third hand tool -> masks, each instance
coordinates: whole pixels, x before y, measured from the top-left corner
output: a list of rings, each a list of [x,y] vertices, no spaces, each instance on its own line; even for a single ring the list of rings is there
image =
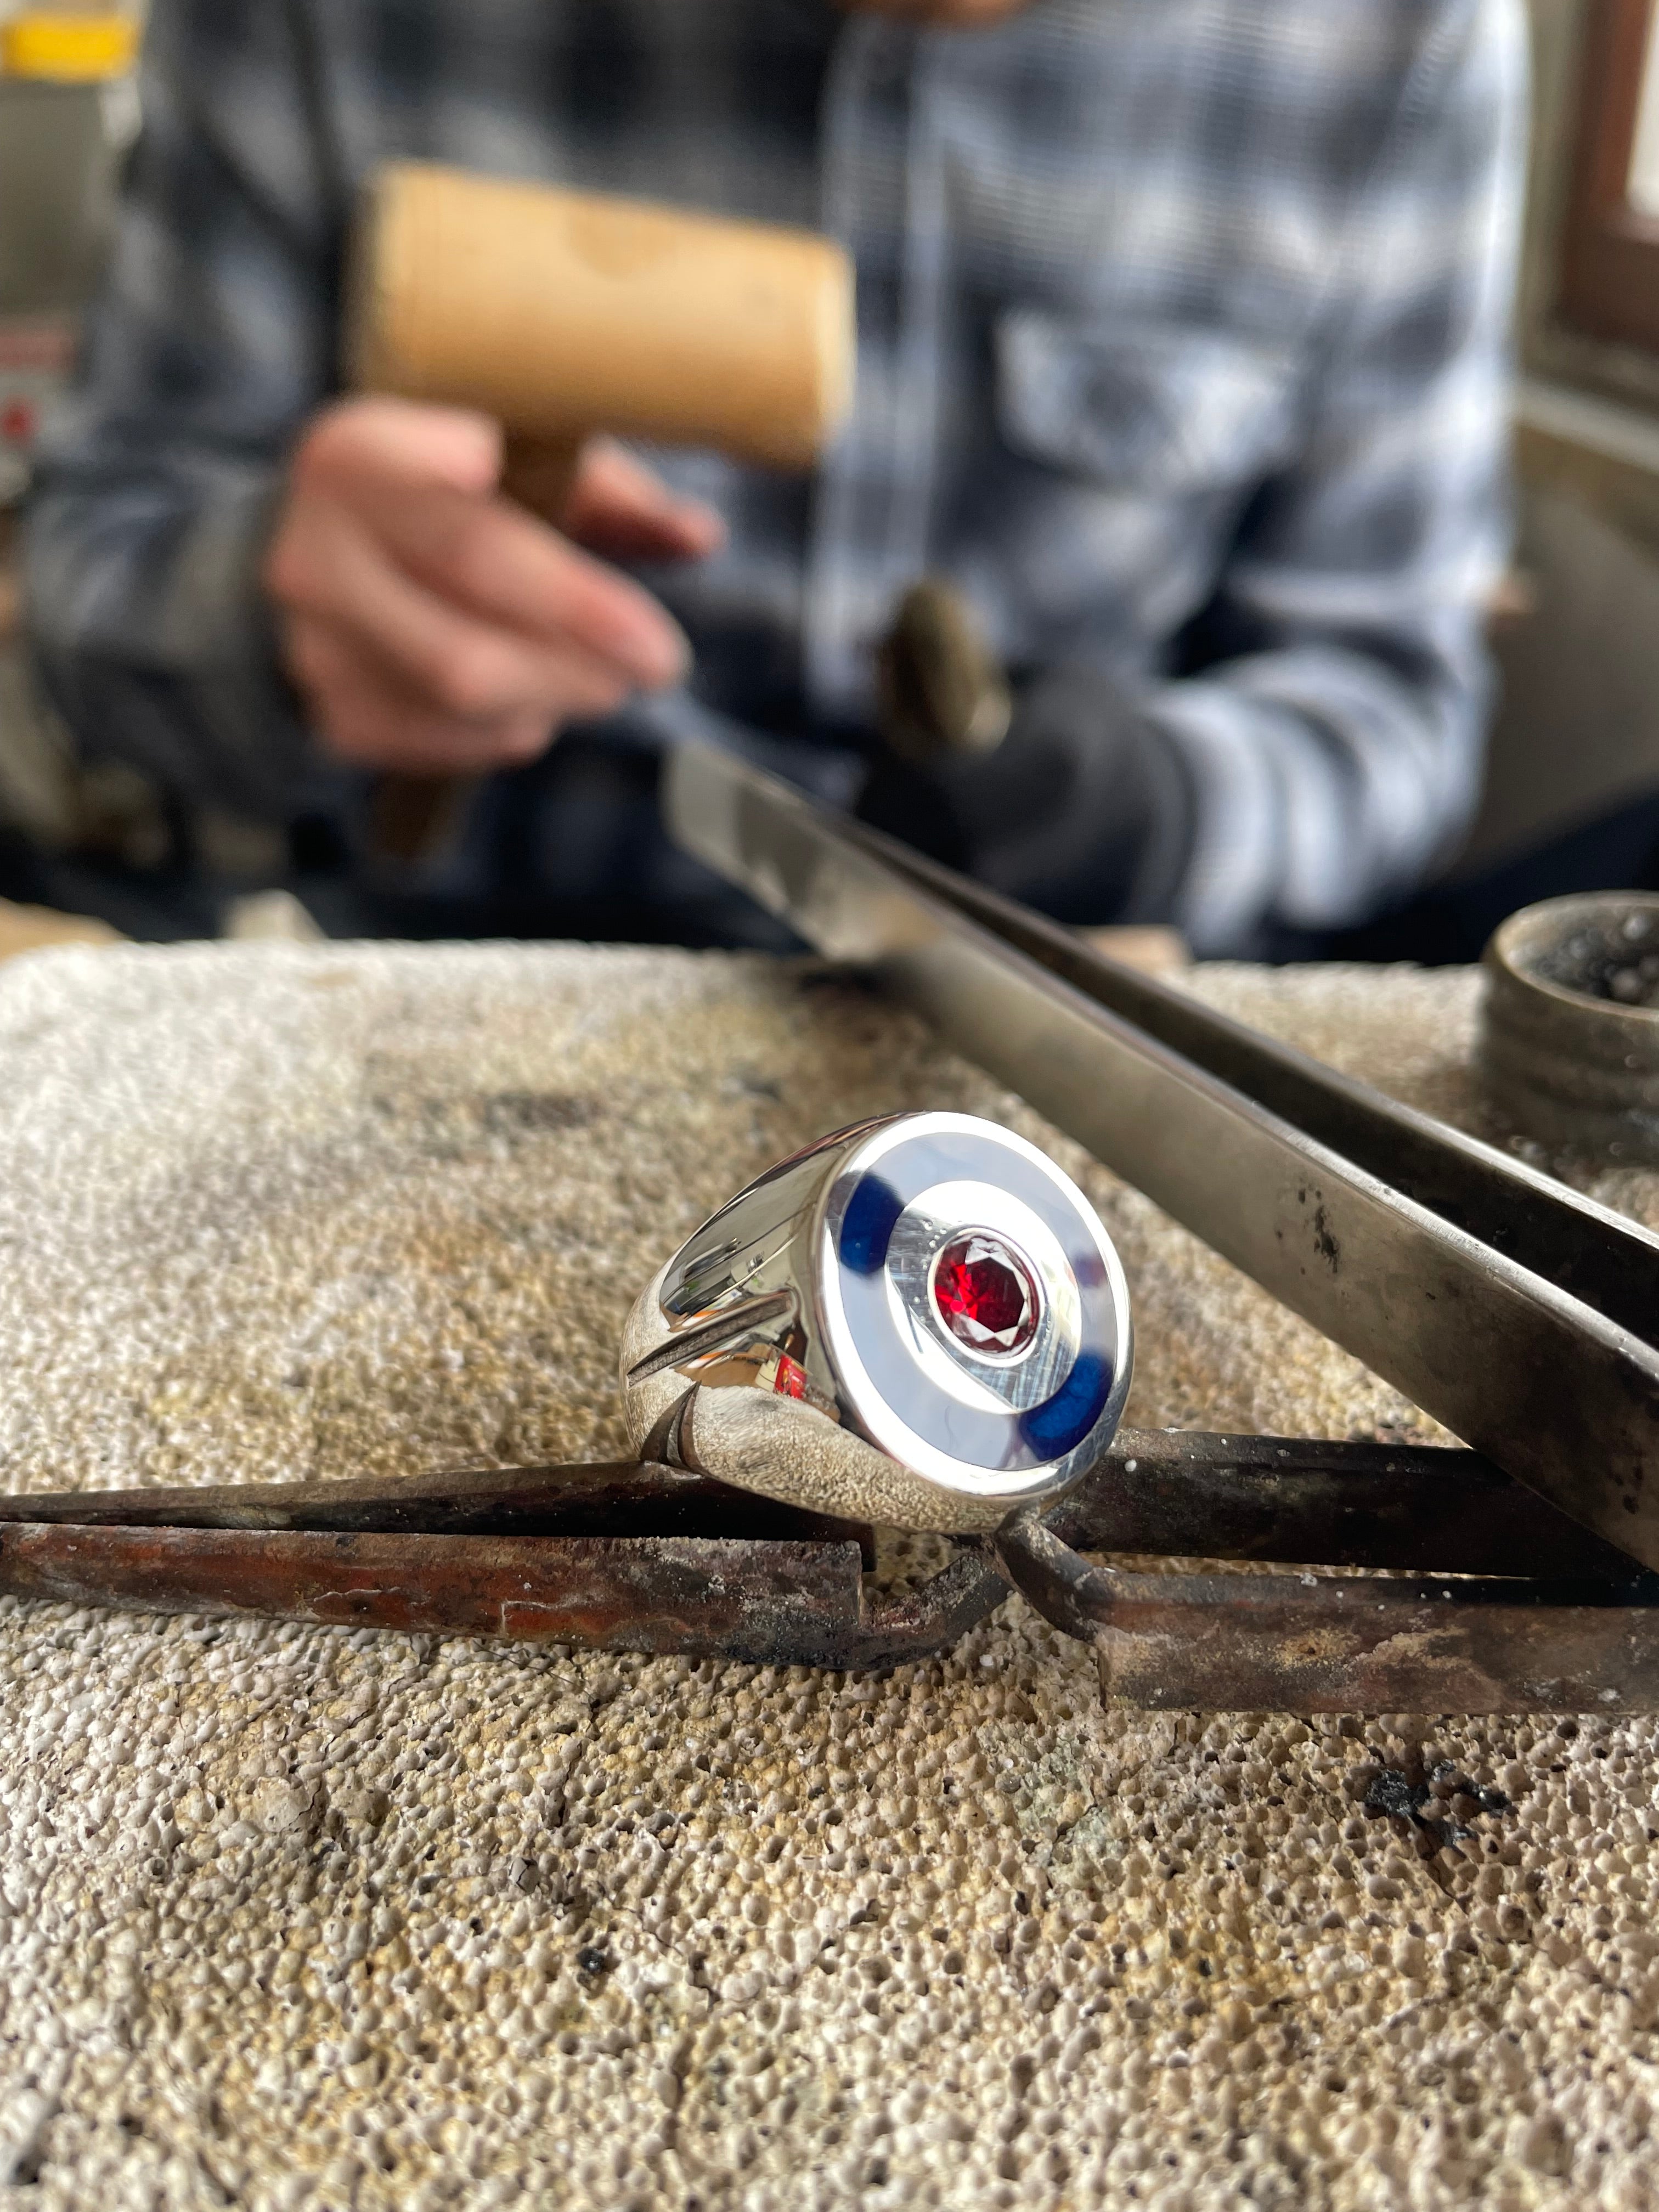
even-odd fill
[[[1018,1137],[960,1115],[899,1115],[835,1134],[765,1176],[708,1221],[640,1294],[621,1349],[624,1405],[638,1460],[606,1467],[489,1471],[371,1482],[19,1498],[0,1501],[0,1589],[19,1595],[833,1666],[882,1667],[942,1651],[1016,1585],[1052,1622],[1096,1646],[1107,1695],[1138,1706],[1334,1711],[1659,1711],[1659,1356],[1650,1341],[1659,1238],[1532,1169],[1094,952],[1075,936],[836,815],[688,727],[684,708],[668,753],[664,799],[674,836],[832,957],[871,974],[1111,1167],[1478,1449],[1444,1449],[1118,1430],[1132,1341],[1127,1287],[1106,1235],[1075,1185]],[[876,1524],[939,1531],[955,1547],[928,1581],[885,1594],[868,1580]],[[1273,1572],[1139,1571],[1129,1554],[1274,1564]]]

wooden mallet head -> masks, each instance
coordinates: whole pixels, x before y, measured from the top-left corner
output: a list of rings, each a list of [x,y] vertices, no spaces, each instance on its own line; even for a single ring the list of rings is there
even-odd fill
[[[564,515],[583,442],[601,431],[665,445],[716,449],[739,459],[796,470],[811,467],[851,406],[856,342],[852,264],[834,241],[804,231],[728,221],[665,206],[416,163],[386,165],[370,184],[351,246],[347,291],[344,369],[358,389],[485,411],[506,430],[502,489],[551,522]],[[471,780],[386,775],[376,789],[371,837],[381,855],[405,862],[428,855],[448,838]]]
[[[855,348],[852,265],[835,242],[805,231],[728,221],[666,206],[504,179],[427,164],[398,163],[381,168],[370,186],[355,245],[347,326],[347,372],[359,388],[478,409],[498,418],[507,430],[515,478],[543,511],[556,510],[583,441],[601,431],[666,445],[716,449],[739,459],[788,468],[810,468],[845,416],[851,401]]]

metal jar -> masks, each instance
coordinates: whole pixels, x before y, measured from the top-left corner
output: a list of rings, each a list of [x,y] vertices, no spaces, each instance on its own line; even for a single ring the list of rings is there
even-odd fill
[[[1486,983],[1480,1056],[1484,1083],[1498,1111],[1552,1150],[1602,1163],[1659,1164],[1659,893],[1610,891],[1559,897],[1523,908],[1498,927],[1483,954]]]

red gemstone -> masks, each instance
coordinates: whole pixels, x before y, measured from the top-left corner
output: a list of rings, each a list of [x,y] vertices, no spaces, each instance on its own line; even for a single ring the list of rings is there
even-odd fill
[[[1005,1354],[1024,1351],[1035,1337],[1039,1310],[1036,1286],[1029,1267],[1010,1247],[983,1231],[969,1231],[951,1242],[941,1253],[933,1273],[933,1296],[945,1328],[958,1340],[973,1350]]]

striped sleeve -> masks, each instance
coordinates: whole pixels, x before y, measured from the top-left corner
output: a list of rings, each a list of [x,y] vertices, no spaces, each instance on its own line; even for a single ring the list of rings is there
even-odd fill
[[[1509,310],[1522,198],[1526,79],[1525,31],[1513,0],[1453,0],[1431,15],[1382,156],[1358,195],[1325,315],[1304,431],[1291,466],[1262,489],[1225,568],[1214,626],[1228,648],[1199,676],[1164,684],[1150,702],[1157,724],[1181,756],[1197,795],[1197,833],[1176,915],[1199,947],[1248,950],[1265,921],[1307,929],[1338,926],[1376,910],[1418,881],[1461,831],[1476,799],[1487,695],[1482,615],[1507,545],[1504,475]]]

